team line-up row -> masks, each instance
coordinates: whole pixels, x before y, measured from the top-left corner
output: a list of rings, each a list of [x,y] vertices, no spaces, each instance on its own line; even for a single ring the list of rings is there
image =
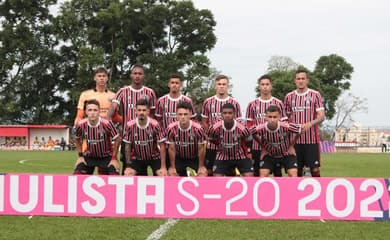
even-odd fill
[[[285,96],[284,102],[272,96],[272,78],[266,75],[259,78],[260,96],[249,103],[246,109],[246,124],[240,123],[241,113],[239,102],[228,95],[229,79],[223,75],[217,76],[215,82],[216,95],[206,99],[203,104],[201,114],[202,119],[200,123],[195,120],[196,112],[191,99],[181,94],[181,77],[173,74],[168,81],[169,93],[157,99],[154,90],[143,85],[144,69],[141,65],[135,65],[130,74],[131,84],[120,89],[115,93],[106,89],[108,74],[105,68],[97,68],[94,74],[96,88],[82,92],[79,100],[77,116],[75,120],[76,138],[75,143],[80,155],[75,164],[75,174],[92,174],[96,166],[100,174],[119,174],[119,164],[116,158],[120,144],[121,146],[122,175],[147,175],[147,167],[151,166],[154,175],[186,176],[188,167],[197,170],[198,176],[229,176],[236,175],[237,168],[242,176],[268,176],[272,173],[276,176],[281,176],[282,165],[289,176],[302,176],[304,167],[310,168],[311,176],[320,177],[320,162],[318,126],[324,119],[324,110],[320,93],[307,87],[309,80],[305,71],[297,71],[294,80],[297,88]],[[117,130],[113,122],[122,123],[121,132]]]

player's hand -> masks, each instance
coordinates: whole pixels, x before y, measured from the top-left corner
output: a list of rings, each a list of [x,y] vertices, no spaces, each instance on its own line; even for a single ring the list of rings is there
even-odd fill
[[[177,168],[169,167],[168,171],[168,175],[171,176],[178,176],[176,169]]]
[[[288,149],[288,154],[291,155],[296,156],[296,152],[294,146],[289,146]]]
[[[200,167],[198,169],[198,176],[203,177],[207,177],[208,175],[208,171],[206,167],[204,166]]]
[[[127,167],[126,169],[125,167],[124,175],[127,176],[135,176],[136,175],[136,171],[133,169],[129,167]]]
[[[166,168],[160,168],[160,169],[156,171],[157,176],[168,176],[168,172]]]
[[[265,156],[269,154],[268,151],[264,150],[261,150],[260,159],[261,161],[264,157]]]
[[[110,165],[114,166],[114,168],[118,171],[119,171],[119,167],[120,168],[118,160],[111,160],[108,165],[109,167]]]
[[[79,157],[78,158],[76,161],[74,168],[78,167],[76,166],[79,165],[80,163],[84,163],[86,166],[87,164],[83,156]]]
[[[312,126],[313,125],[309,122],[305,123],[302,125],[302,132],[305,132],[309,130]]]

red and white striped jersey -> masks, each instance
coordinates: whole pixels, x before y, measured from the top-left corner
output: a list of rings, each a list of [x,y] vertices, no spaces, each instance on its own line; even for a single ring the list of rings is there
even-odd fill
[[[179,102],[182,101],[190,103],[192,107],[192,118],[196,117],[196,113],[194,105],[192,99],[184,95],[181,95],[177,98],[171,98],[168,93],[158,99],[156,107],[155,116],[161,118],[162,118],[163,126],[163,130],[167,129],[168,125],[176,121],[176,107]]]
[[[124,132],[123,141],[126,143],[130,143],[135,154],[135,158],[138,160],[155,160],[160,159],[160,152],[158,146],[158,144],[165,141],[165,136],[157,120],[148,117],[146,126],[142,127],[138,124],[138,119],[136,118],[127,122],[126,127]]]
[[[89,157],[102,158],[106,157],[111,156],[113,152],[112,141],[119,137],[118,131],[112,121],[99,117],[98,123],[96,126],[92,126],[89,122],[87,117],[79,121],[75,129],[75,133],[76,137],[86,141],[87,147],[85,152],[85,156]]]
[[[261,147],[265,149],[272,157],[280,157],[288,155],[288,147],[292,138],[293,134],[301,134],[301,125],[279,121],[278,126],[275,130],[270,130],[267,123],[261,124],[256,127],[256,132],[259,136],[261,140]]]
[[[190,126],[186,129],[182,129],[178,121],[169,125],[167,129],[167,144],[174,144],[176,149],[176,156],[177,156],[183,159],[192,159],[198,157],[198,151],[199,147],[204,147],[199,145],[206,143],[206,136],[204,130],[200,124],[190,120]]]
[[[209,127],[211,126],[222,119],[222,108],[224,104],[229,103],[233,104],[235,107],[236,114],[236,118],[239,119],[241,118],[241,109],[239,104],[237,100],[231,97],[230,96],[224,99],[220,99],[215,95],[213,96],[208,98],[203,102],[201,114],[202,118],[207,118],[208,120]],[[217,148],[214,143],[208,143],[208,148],[214,150],[218,149]]]
[[[123,128],[127,122],[131,120],[136,118],[136,105],[137,101],[144,98],[149,101],[150,109],[156,109],[156,95],[153,89],[144,86],[140,89],[135,89],[130,86],[126,86],[118,90],[113,101],[120,105],[121,113],[123,117]]]
[[[216,160],[241,160],[247,158],[245,146],[245,139],[251,136],[251,134],[247,127],[243,124],[235,120],[233,126],[230,130],[226,130],[223,119],[212,126],[209,131],[209,140],[215,143],[217,147],[217,151]]]
[[[279,107],[280,111],[281,121],[283,121],[287,120],[285,109],[283,102],[277,98],[273,97],[267,100],[264,100],[259,97],[249,102],[249,103],[246,110],[246,114],[247,126],[249,127],[253,126],[257,126],[266,122],[266,112],[267,108],[271,105],[275,105]],[[255,141],[253,141],[252,149],[255,150],[260,150],[260,148],[259,144]]]
[[[287,94],[284,101],[287,116],[290,122],[299,124],[303,124],[307,122],[311,121],[317,118],[317,111],[324,110],[321,96],[319,92],[311,89],[309,89],[304,93],[300,94],[295,90]],[[301,135],[296,144],[310,144],[319,143],[318,125],[316,125]]]

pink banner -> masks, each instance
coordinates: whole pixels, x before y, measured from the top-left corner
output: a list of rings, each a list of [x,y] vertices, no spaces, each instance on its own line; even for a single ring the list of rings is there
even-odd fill
[[[182,177],[143,177],[60,175],[7,174],[0,176],[0,215],[34,215],[122,217],[182,218],[204,218],[281,219],[315,219],[383,221],[389,221],[390,189],[389,179],[339,178],[245,178],[238,177],[226,178],[206,177],[202,178]]]

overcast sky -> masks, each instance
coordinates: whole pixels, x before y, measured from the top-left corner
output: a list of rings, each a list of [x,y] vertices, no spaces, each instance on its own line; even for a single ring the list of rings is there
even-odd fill
[[[217,24],[215,33],[218,39],[215,47],[208,54],[213,67],[232,78],[233,86],[233,95],[241,103],[241,108],[245,109],[249,101],[255,97],[256,79],[266,72],[268,61],[272,55],[289,56],[296,62],[313,70],[315,63],[320,56],[327,55],[334,53],[344,57],[354,68],[351,91],[354,95],[368,99],[368,113],[356,114],[354,118],[364,126],[390,126],[390,78],[389,74],[390,64],[390,1],[384,0],[315,0],[272,0],[251,0],[229,1],[193,0],[197,9],[211,9]]]

